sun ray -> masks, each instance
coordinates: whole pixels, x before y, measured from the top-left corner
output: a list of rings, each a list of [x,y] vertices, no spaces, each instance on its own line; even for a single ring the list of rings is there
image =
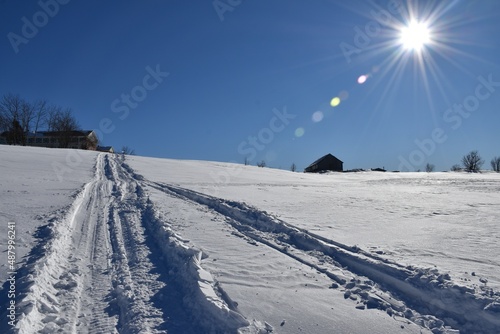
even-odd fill
[[[439,67],[436,62],[432,57],[430,57],[427,63],[429,72],[430,72],[434,82],[438,88],[441,97],[445,102],[448,105],[452,104],[448,97],[448,93],[447,95],[444,88],[443,81],[448,87],[452,87],[452,83],[448,80],[446,76]]]

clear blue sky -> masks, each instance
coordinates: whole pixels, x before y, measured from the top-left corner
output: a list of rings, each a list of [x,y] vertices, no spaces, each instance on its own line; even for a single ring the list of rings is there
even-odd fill
[[[345,162],[344,168],[423,169],[427,162],[435,164],[438,171],[448,169],[470,150],[477,149],[486,161],[486,168],[493,156],[500,156],[500,0],[429,1],[401,1],[398,7],[389,1],[263,0],[180,1],[78,1],[58,0],[26,1],[2,0],[0,4],[0,55],[1,59],[0,94],[11,93],[18,94],[30,101],[41,98],[73,110],[83,129],[105,130],[103,144],[118,147],[129,145],[140,155],[172,158],[243,162],[245,156],[252,158],[252,165],[264,159],[269,166],[287,168],[295,162],[300,170],[319,157],[330,152]],[[399,42],[399,28],[411,19],[428,22],[431,39],[421,52],[403,49]],[[331,99],[340,96],[340,104],[332,108]],[[359,85],[358,77],[368,75],[367,81]]]

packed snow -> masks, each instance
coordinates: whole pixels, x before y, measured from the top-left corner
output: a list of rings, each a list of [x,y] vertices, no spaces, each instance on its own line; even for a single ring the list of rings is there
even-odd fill
[[[0,146],[0,213],[1,225],[0,242],[3,258],[0,262],[1,328],[13,333],[390,333],[500,333],[500,175],[496,173],[387,173],[375,172],[308,174],[227,163],[161,159],[71,150]],[[8,260],[15,253],[15,264]]]

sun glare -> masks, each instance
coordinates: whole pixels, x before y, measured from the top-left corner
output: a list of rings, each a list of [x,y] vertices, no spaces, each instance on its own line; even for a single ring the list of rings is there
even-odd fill
[[[412,20],[408,26],[402,28],[400,34],[400,41],[404,49],[409,50],[413,50],[418,52],[422,50],[424,46],[428,44],[431,39],[430,35],[430,31],[428,27],[425,23]]]

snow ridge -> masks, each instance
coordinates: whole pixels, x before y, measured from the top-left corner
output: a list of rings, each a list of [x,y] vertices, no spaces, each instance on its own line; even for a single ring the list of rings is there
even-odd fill
[[[271,247],[301,262],[309,265],[324,273],[335,281],[331,288],[338,288],[340,284],[345,290],[345,298],[360,299],[356,308],[380,308],[395,317],[403,317],[431,330],[435,333],[476,333],[490,333],[498,331],[500,327],[499,307],[500,293],[494,293],[487,295],[470,288],[453,283],[448,274],[441,274],[438,270],[402,266],[355,247],[350,247],[291,225],[255,208],[250,207],[243,203],[225,200],[168,184],[150,182],[149,185],[170,194],[205,206],[225,216],[227,223],[233,226],[242,236]]]

